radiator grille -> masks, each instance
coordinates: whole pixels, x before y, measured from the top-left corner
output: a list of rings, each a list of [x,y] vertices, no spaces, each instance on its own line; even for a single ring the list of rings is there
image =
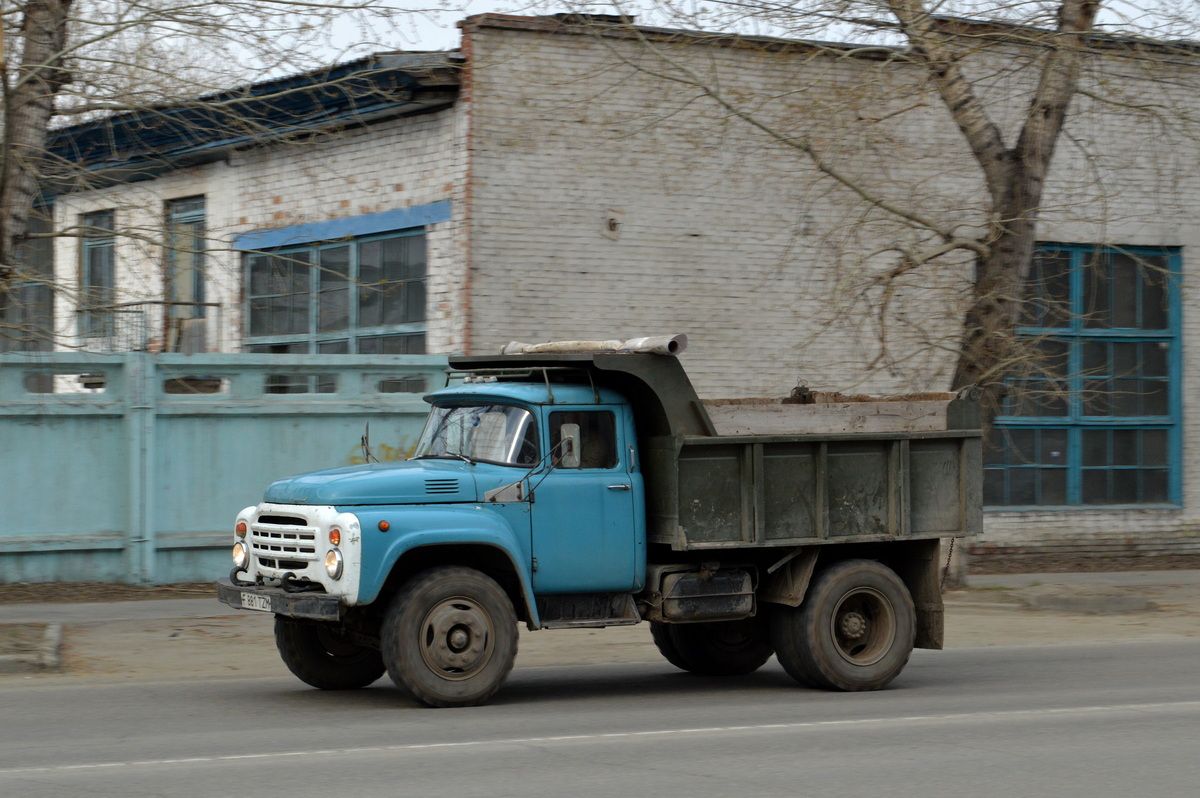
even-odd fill
[[[292,516],[264,515],[251,525],[249,538],[252,553],[263,566],[273,568],[305,568],[308,562],[317,561],[317,529],[307,525],[307,519]]]

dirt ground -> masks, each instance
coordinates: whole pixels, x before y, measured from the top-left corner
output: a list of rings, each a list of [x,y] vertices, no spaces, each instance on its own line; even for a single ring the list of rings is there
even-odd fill
[[[275,652],[272,617],[265,613],[222,614],[219,608],[211,618],[69,624],[63,631],[62,671],[0,675],[0,689],[26,685],[91,682],[168,681],[273,676],[291,678]],[[1023,590],[977,589],[947,593],[946,647],[1040,645],[1200,638],[1200,585],[1120,588],[1151,601],[1154,607],[1136,612],[1093,614],[1028,609]],[[660,662],[661,657],[653,645],[646,624],[630,627],[588,630],[522,631],[516,668],[559,667],[605,663]],[[202,597],[212,596],[211,588],[193,588]],[[7,639],[5,631],[0,626],[0,642]],[[25,630],[36,638],[38,629]]]
[[[46,624],[0,624],[0,656],[12,654],[24,654],[35,651],[42,643],[45,636]]]
[[[969,565],[969,573],[985,575],[1047,573],[1074,573],[1175,570],[1200,570],[1200,554],[1164,555],[1151,556],[1130,554],[1126,556],[1092,555],[1077,553],[1052,554],[1036,553],[1007,552],[1003,553],[972,554]]]
[[[0,604],[65,603],[104,602],[180,598],[184,599],[207,598],[215,595],[214,582],[153,586],[142,586],[105,583],[20,583],[0,584]]]

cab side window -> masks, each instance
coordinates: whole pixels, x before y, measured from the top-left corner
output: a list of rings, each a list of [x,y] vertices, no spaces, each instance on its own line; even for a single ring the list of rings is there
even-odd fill
[[[580,432],[580,469],[605,469],[617,467],[618,456],[615,415],[607,411],[582,411],[580,412],[562,412],[550,413],[551,447],[557,447],[562,439],[562,428],[564,424],[578,424]]]

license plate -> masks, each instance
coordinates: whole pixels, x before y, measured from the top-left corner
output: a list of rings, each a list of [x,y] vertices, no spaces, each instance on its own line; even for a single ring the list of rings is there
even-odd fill
[[[271,612],[271,601],[269,597],[247,592],[241,592],[241,605],[243,609]]]

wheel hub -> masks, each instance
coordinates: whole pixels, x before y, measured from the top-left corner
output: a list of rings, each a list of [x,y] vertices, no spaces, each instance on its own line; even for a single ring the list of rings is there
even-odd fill
[[[421,655],[429,668],[444,678],[453,680],[469,678],[483,668],[490,659],[494,643],[494,636],[489,615],[473,600],[462,598],[451,598],[438,603],[427,614],[423,622],[420,643]]]
[[[863,637],[867,631],[868,623],[865,617],[858,612],[847,612],[839,621],[841,636],[847,639],[853,640],[857,640]]]
[[[861,586],[847,591],[836,604],[829,624],[835,649],[840,657],[852,665],[866,667],[874,664],[883,659],[893,646],[897,631],[896,616],[891,604],[884,594],[872,587]]]

